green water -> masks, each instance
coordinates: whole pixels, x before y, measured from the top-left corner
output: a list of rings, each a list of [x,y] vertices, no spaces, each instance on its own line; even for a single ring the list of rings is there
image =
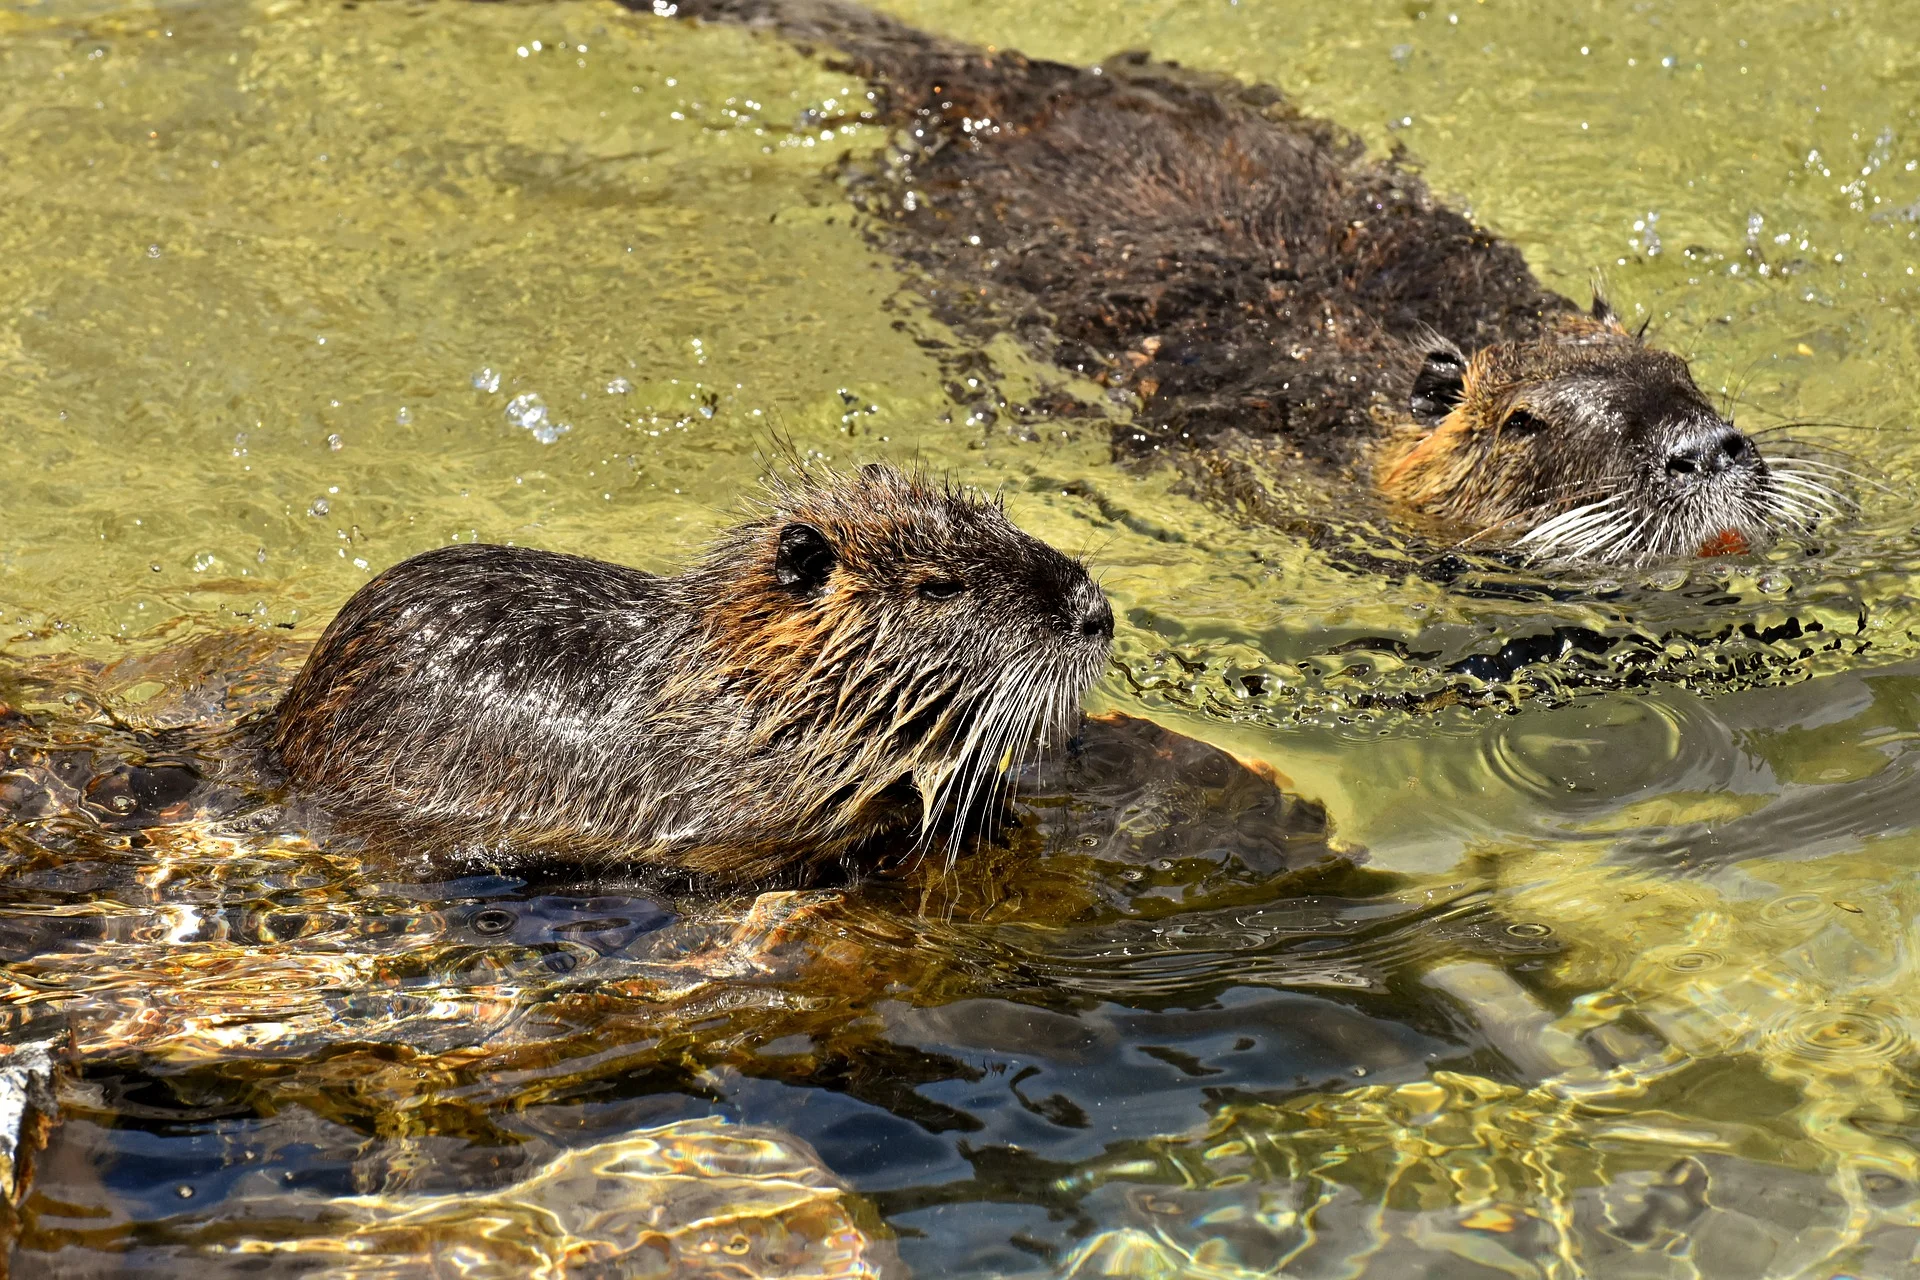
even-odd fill
[[[0,640],[10,657],[74,668],[238,630],[309,637],[358,585],[395,560],[450,540],[508,540],[670,569],[720,525],[781,445],[834,460],[910,458],[1007,495],[1026,528],[1097,561],[1121,619],[1116,668],[1093,699],[1273,764],[1391,884],[1322,887],[1329,925],[1471,900],[1477,942],[1354,944],[1351,969],[1282,957],[1297,884],[1221,889],[1200,872],[1160,870],[1167,907],[1110,867],[997,865],[942,938],[965,961],[931,977],[879,943],[851,1022],[751,1023],[744,1060],[806,1051],[859,1069],[749,1070],[703,1039],[467,1105],[419,1084],[356,1094],[315,1066],[324,1030],[298,1030],[299,1070],[222,1065],[103,1067],[77,1085],[18,1274],[101,1274],[138,1241],[194,1242],[258,1197],[239,1177],[248,1145],[308,1149],[323,1172],[405,1139],[483,1185],[477,1152],[714,1113],[803,1134],[875,1209],[918,1271],[1374,1274],[1529,1275],[1920,1275],[1915,873],[1920,695],[1911,500],[1920,471],[1920,21],[1905,4],[1103,2],[885,4],[914,24],[1079,63],[1128,47],[1270,84],[1418,164],[1435,190],[1520,246],[1548,285],[1579,296],[1593,274],[1751,428],[1810,419],[1868,475],[1860,516],[1811,558],[1690,568],[1711,609],[1667,578],[1636,588],[1680,625],[1799,610],[1851,638],[1761,681],[1695,680],[1538,706],[1364,719],[1341,698],[1403,678],[1390,640],[1460,654],[1535,626],[1598,616],[1594,600],[1489,605],[1423,582],[1363,578],[1110,463],[1099,423],[1048,424],[1031,440],[968,413],[1062,381],[1003,340],[956,381],[925,307],[851,216],[830,166],[882,145],[877,128],[816,126],[865,87],[772,39],[597,7],[208,2],[137,8],[68,2],[0,5],[0,13]],[[101,912],[162,921],[136,944],[239,945],[180,923],[224,892],[289,911],[276,872],[179,855],[186,870],[93,894]],[[11,844],[14,920],[84,912],[84,884],[49,906],[55,858]],[[1203,980],[1155,986],[1119,959],[1178,953],[1178,931],[1216,943]],[[852,914],[878,932],[916,919],[913,895],[872,892]],[[332,903],[352,876],[304,864],[298,891]],[[156,684],[106,681],[107,705],[135,718]],[[124,990],[158,972],[103,950],[94,960]],[[1257,670],[1300,699],[1249,701],[1238,677]],[[405,900],[378,886],[363,900],[404,918]]]

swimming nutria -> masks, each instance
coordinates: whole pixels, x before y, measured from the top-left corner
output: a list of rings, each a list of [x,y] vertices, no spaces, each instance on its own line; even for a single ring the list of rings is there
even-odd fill
[[[1010,761],[1077,718],[1079,698],[1103,669],[1114,629],[1111,607],[1082,565],[1014,527],[999,505],[877,463],[844,478],[825,473],[770,485],[770,500],[679,576],[661,577],[601,561],[518,547],[458,543],[394,565],[358,591],[329,626],[272,719],[271,748],[292,783],[343,816],[422,836],[429,848],[503,854],[529,849],[747,877],[851,854],[874,837],[913,828],[954,841],[977,802],[993,793]]]
[[[1360,141],[1287,105],[1278,93],[1127,54],[1085,69],[952,42],[837,0],[624,0],[635,9],[769,26],[790,39],[835,48],[877,90],[862,117],[895,126],[895,151],[879,166],[847,162],[854,197],[877,217],[882,241],[926,272],[937,316],[976,337],[1012,327],[1056,362],[1138,397],[1131,422],[1114,428],[1115,454],[1171,456],[1206,488],[1232,499],[1248,458],[1283,476],[1308,465],[1370,480],[1389,507],[1456,538],[1510,541],[1536,556],[1633,563],[1664,555],[1744,551],[1837,510],[1838,496],[1795,461],[1767,457],[1702,395],[1680,357],[1645,345],[1598,300],[1589,314],[1538,284],[1518,252],[1432,200],[1423,182],[1394,163],[1368,160]]]

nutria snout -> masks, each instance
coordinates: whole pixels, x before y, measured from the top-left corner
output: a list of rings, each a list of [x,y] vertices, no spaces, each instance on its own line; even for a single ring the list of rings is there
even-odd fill
[[[1538,340],[1494,344],[1468,355],[1440,338],[1429,341],[1407,402],[1407,417],[1376,473],[1381,489],[1403,506],[1467,530],[1475,537],[1503,537],[1538,559],[1640,564],[1663,557],[1746,552],[1839,512],[1844,498],[1794,458],[1768,458],[1706,399],[1681,356],[1642,343],[1600,299],[1588,315],[1566,317]]]
[[[1112,608],[1083,565],[1015,527],[998,503],[879,464],[845,477],[823,472],[772,485],[761,507],[679,576],[660,577],[600,561],[523,548],[459,543],[396,564],[358,591],[329,626],[274,717],[271,749],[293,784],[348,821],[398,832],[430,851],[628,861],[746,877],[853,854],[883,835],[954,846],[1021,757],[1076,724],[1080,698],[1104,668],[1113,633]]]

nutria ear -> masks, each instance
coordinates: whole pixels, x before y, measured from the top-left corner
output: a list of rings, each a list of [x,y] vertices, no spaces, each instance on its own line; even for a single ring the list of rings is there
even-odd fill
[[[820,530],[806,523],[792,523],[781,529],[774,564],[774,575],[781,586],[799,595],[811,595],[824,586],[837,561],[837,554]]]
[[[1421,371],[1415,378],[1408,409],[1416,422],[1429,427],[1437,425],[1463,398],[1466,362],[1458,352],[1443,348],[1428,351]]]

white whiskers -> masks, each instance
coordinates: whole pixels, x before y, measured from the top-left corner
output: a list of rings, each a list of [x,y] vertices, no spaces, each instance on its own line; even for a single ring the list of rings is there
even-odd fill
[[[1051,656],[1020,671],[1007,673],[972,720],[953,757],[953,764],[923,800],[924,812],[919,844],[923,853],[937,843],[945,846],[946,871],[951,871],[968,832],[968,824],[976,818],[985,820],[995,813],[1004,793],[1009,792],[1029,752],[1043,750],[1069,727],[1068,714],[1079,705],[1063,658]]]
[[[1742,488],[1712,482],[1664,503],[1620,486],[1602,496],[1554,514],[1514,540],[1533,562],[1569,563],[1582,562],[1637,567],[1659,559],[1697,554],[1718,538],[1729,535],[1752,546],[1841,517],[1858,506],[1839,485],[1844,480],[1865,480],[1843,466],[1801,457],[1775,457]]]

